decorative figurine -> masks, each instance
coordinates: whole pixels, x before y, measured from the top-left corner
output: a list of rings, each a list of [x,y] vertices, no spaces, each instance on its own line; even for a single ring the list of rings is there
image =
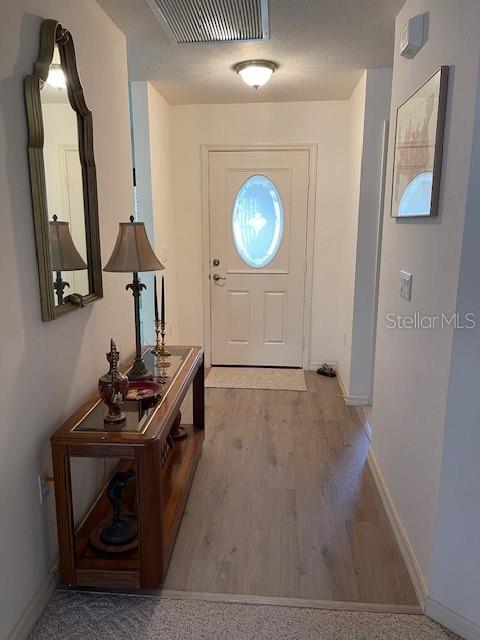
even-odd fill
[[[135,538],[138,530],[137,523],[132,518],[122,517],[123,497],[123,492],[129,479],[135,476],[135,471],[131,468],[126,471],[120,471],[114,474],[107,488],[107,496],[113,508],[113,513],[111,521],[103,527],[100,533],[100,538],[103,543],[107,545],[123,545],[127,544]]]
[[[127,420],[121,409],[121,405],[125,402],[129,385],[128,377],[118,370],[118,366],[120,355],[112,338],[110,352],[106,354],[107,359],[110,365],[110,369],[108,373],[99,378],[99,389],[101,397],[109,409],[109,413],[105,417],[103,422],[107,425],[119,425]]]

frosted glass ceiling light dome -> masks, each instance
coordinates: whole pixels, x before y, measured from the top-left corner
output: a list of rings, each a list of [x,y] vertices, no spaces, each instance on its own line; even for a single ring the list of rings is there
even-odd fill
[[[266,60],[250,60],[235,64],[233,68],[241,77],[246,84],[256,89],[265,84],[269,81],[274,71],[278,68],[278,64],[274,62]]]
[[[66,89],[66,82],[65,75],[62,68],[60,64],[52,64],[50,67],[47,79],[47,83],[51,85],[51,86],[60,90],[62,89]]]

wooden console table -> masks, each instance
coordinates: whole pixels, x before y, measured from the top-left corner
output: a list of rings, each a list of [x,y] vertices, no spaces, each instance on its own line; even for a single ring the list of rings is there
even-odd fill
[[[198,347],[169,347],[171,355],[161,399],[149,404],[144,401],[127,401],[123,408],[127,416],[126,424],[113,430],[104,427],[103,419],[107,411],[98,394],[78,410],[51,438],[55,487],[61,578],[62,583],[69,586],[158,589],[163,582],[204,438],[204,365],[203,350]],[[135,475],[127,484],[124,496],[125,507],[138,521],[138,546],[128,551],[111,553],[100,550],[91,543],[92,530],[112,512],[105,486],[82,519],[76,524],[72,483],[80,481],[71,471],[72,458],[103,458],[111,469],[134,470]],[[184,439],[173,441],[169,435],[189,387],[192,387],[192,402],[193,424],[183,426],[189,435]],[[147,352],[145,359],[147,367],[153,368],[153,356]]]

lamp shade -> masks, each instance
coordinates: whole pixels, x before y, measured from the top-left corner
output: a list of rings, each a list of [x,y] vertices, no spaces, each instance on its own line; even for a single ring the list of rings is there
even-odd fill
[[[87,265],[79,253],[75,245],[71,236],[68,222],[58,221],[57,215],[53,215],[53,221],[49,221],[49,235],[51,262],[51,267],[52,271],[70,271],[83,270],[87,269]]]
[[[129,223],[119,223],[119,230],[115,246],[111,256],[103,271],[112,272],[131,272],[136,273],[140,272],[161,270],[165,268],[155,255],[148,239],[146,232],[145,226],[143,222],[135,222],[132,215]]]

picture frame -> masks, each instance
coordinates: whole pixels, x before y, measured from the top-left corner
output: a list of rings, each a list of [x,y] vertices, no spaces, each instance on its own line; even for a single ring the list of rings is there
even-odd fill
[[[448,84],[449,66],[441,66],[414,94],[398,107],[396,116],[391,205],[391,217],[399,219],[427,217],[437,216],[439,200]]]

